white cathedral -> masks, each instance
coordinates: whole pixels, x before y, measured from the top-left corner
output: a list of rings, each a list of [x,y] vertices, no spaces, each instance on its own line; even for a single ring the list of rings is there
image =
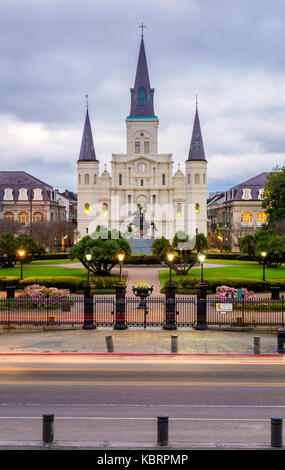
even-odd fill
[[[100,164],[95,152],[89,116],[87,109],[79,158],[77,163],[78,179],[78,238],[93,234],[98,226],[102,226],[119,230],[133,240],[142,238],[150,240],[163,236],[171,240],[177,231],[186,231],[191,237],[198,233],[207,234],[207,168],[197,105],[189,153],[185,165],[185,174],[179,169],[173,174],[173,159],[171,153],[163,154],[158,153],[158,118],[155,114],[153,101],[154,91],[150,85],[143,35],[142,34],[134,87],[131,91],[131,106],[130,113],[126,120],[126,154],[112,154],[111,175],[106,169],[100,174],[99,168]]]

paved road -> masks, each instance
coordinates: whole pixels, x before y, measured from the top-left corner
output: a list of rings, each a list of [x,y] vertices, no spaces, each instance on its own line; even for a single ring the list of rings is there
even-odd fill
[[[285,386],[284,357],[222,357],[218,358],[190,357],[146,358],[83,356],[2,356],[0,363],[0,445],[5,441],[28,441],[41,442],[42,414],[47,411],[55,413],[55,440],[62,443],[79,442],[83,445],[87,442],[107,447],[116,443],[117,447],[152,445],[156,439],[156,417],[160,414],[168,414],[170,419],[169,436],[170,444],[180,443],[184,447],[202,445],[206,447],[225,446],[232,448],[240,446],[270,446],[270,417],[276,415],[285,416],[284,394]]]

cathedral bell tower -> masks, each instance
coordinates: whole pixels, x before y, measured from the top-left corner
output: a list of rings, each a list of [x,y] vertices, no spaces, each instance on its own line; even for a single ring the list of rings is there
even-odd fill
[[[154,115],[154,106],[153,102],[154,94],[154,90],[150,85],[144,42],[143,33],[142,34],[134,86],[131,90],[131,104],[130,115],[126,118],[127,134],[127,154],[139,155],[148,154],[157,155],[157,150],[158,117]]]
[[[77,162],[78,212],[78,230],[81,238],[86,235],[90,234],[90,223],[94,217],[92,211],[97,200],[97,188],[99,173],[99,161],[97,160],[94,146],[92,133],[89,116],[88,105],[87,101],[87,107],[83,133],[79,157]]]
[[[203,233],[207,236],[207,160],[205,159],[205,155],[199,117],[197,99],[196,102],[196,110],[192,135],[188,157],[186,164],[186,177],[185,185],[186,189],[187,215],[187,226],[191,228],[191,233]]]

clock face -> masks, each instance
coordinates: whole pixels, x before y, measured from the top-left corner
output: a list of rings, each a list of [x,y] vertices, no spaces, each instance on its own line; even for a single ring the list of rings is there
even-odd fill
[[[146,172],[147,167],[145,163],[139,163],[137,166],[138,171],[143,173]]]

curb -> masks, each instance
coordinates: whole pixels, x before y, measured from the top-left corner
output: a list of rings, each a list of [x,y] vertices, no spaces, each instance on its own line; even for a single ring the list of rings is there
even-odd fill
[[[180,353],[49,353],[51,352],[46,353],[40,352],[36,353],[23,352],[21,353],[1,352],[0,357],[3,356],[100,356],[113,357],[117,356],[132,357],[143,357],[147,356],[156,357],[186,357],[249,357],[254,358],[265,357],[277,357],[281,358],[283,354],[285,358],[285,354],[279,353],[256,354],[252,353],[251,354],[245,353]]]

